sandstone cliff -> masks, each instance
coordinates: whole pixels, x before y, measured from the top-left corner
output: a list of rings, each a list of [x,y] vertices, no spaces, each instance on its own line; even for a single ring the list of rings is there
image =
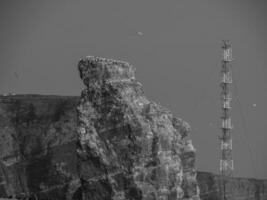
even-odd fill
[[[226,181],[226,195],[227,199],[231,199],[236,200],[238,199],[243,200],[266,200],[267,198],[267,180],[260,180],[249,178],[232,178]],[[219,200],[222,195],[220,192],[220,186],[221,180],[220,176],[211,173],[205,172],[198,172],[197,178],[200,188],[200,196],[202,200]]]
[[[141,84],[135,80],[133,67],[125,62],[95,57],[87,57],[79,62],[80,75],[86,87],[82,92],[80,99],[76,97],[66,97],[31,95],[1,96],[0,101],[0,197],[14,196],[18,198],[29,197],[41,199],[115,199],[198,199],[199,192],[196,180],[195,161],[195,150],[187,136],[190,128],[188,124],[182,120],[176,118],[166,109],[147,99],[144,95]]]
[[[80,182],[77,171],[77,163],[76,146],[77,136],[76,132],[77,126],[77,116],[76,107],[80,97],[45,96],[37,95],[17,95],[5,97],[0,96],[0,152],[1,156],[0,173],[0,198],[14,195],[18,197],[29,196],[35,197],[37,196],[41,199],[78,199],[81,194],[80,189]],[[231,180],[233,182],[234,196],[241,200],[267,200],[267,181],[241,178],[235,178]],[[197,172],[197,178],[200,190],[200,196],[202,200],[219,200],[219,176],[205,172]],[[17,155],[23,155],[24,150],[23,146],[27,146],[27,152],[33,152],[26,157],[18,157]],[[32,113],[34,117],[29,118]],[[44,149],[39,151],[33,149]]]
[[[80,75],[84,83],[85,88],[82,93],[78,107],[78,130],[79,144],[77,149],[78,155],[79,167],[78,172],[81,179],[83,199],[102,200],[106,199],[121,200],[127,199],[138,200],[157,200],[198,199],[199,192],[196,180],[195,159],[195,150],[190,140],[186,140],[190,129],[188,124],[182,120],[174,117],[169,110],[149,100],[145,97],[141,84],[135,79],[133,66],[125,62],[89,56],[79,62],[79,67]]]
[[[15,95],[17,96],[1,97],[0,100],[0,178],[0,197],[16,196],[17,197],[39,197],[42,199],[68,199],[79,186],[79,179],[76,172],[77,165],[75,148],[77,139],[76,130],[77,125],[76,114],[77,97],[42,96],[38,95]]]

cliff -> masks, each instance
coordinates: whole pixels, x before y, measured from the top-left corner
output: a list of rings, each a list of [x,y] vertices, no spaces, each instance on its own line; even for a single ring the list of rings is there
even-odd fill
[[[77,138],[76,133],[77,120],[76,117],[76,106],[78,102],[78,97],[43,96],[37,95],[15,95],[17,96],[0,97],[0,169],[0,197],[12,196],[22,197],[27,196],[53,197],[53,199],[64,199],[72,193],[72,188],[79,184],[79,180],[76,171],[76,155],[75,150]]]
[[[66,97],[31,95],[1,96],[0,101],[0,158],[0,196],[35,197],[42,199],[147,199],[174,199],[189,198],[198,199],[198,188],[196,180],[196,172],[194,168],[195,158],[195,150],[187,136],[190,129],[188,124],[182,120],[176,118],[165,108],[147,99],[144,95],[141,84],[134,77],[134,68],[126,62],[96,57],[87,57],[79,62],[79,69],[81,78],[85,85],[80,98],[74,97]]]
[[[84,199],[112,199],[116,200],[133,199],[153,200],[198,199],[199,192],[196,180],[195,159],[195,150],[191,142],[187,137],[190,129],[188,124],[182,120],[174,117],[169,110],[147,99],[144,95],[142,86],[135,78],[134,73],[135,69],[129,63],[115,60],[89,56],[79,62],[79,69],[81,78],[84,82],[85,88],[82,92],[78,107],[78,130],[79,144],[77,148],[79,166],[78,170],[82,186],[82,194]]]
[[[77,118],[76,107],[79,101],[79,97],[50,96],[34,95],[17,95],[15,96],[0,96],[0,151],[1,155],[0,174],[0,198],[14,195],[18,197],[27,196],[32,196],[47,197],[50,199],[70,199],[79,196],[79,179],[77,169],[76,140]],[[235,194],[242,200],[267,200],[267,181],[242,178],[234,178],[232,181],[234,182]],[[197,175],[198,184],[200,189],[200,198],[203,200],[215,200],[219,199],[219,176],[206,172],[198,172]],[[18,154],[23,154],[23,146],[27,146],[28,152],[32,152],[32,156],[25,158],[16,159]],[[33,149],[43,149],[39,153]],[[27,116],[31,115],[35,113],[31,119]],[[37,128],[41,125],[46,128]],[[42,141],[41,145],[37,141]],[[49,174],[49,178],[45,178]],[[24,127],[21,129],[17,128]]]
[[[145,98],[141,84],[134,78],[134,68],[126,62],[94,57],[87,57],[79,62],[80,75],[85,87],[80,97],[29,95],[0,96],[0,197],[7,197],[49,199],[100,199],[111,199],[115,200],[124,199],[134,200],[139,199],[199,199],[199,189],[201,199],[219,199],[218,176],[208,173],[201,172],[197,174],[195,170],[195,150],[188,138],[190,129],[188,124],[182,120],[174,117],[169,110]],[[238,199],[266,199],[267,186],[265,181],[245,179],[232,179]]]
[[[234,177],[236,178],[231,178],[226,181],[226,195],[227,199],[239,200],[266,200],[267,198],[267,180],[260,180],[249,178],[240,178]],[[200,190],[200,196],[202,200],[215,200],[220,199],[221,194],[220,191],[220,186],[221,180],[220,176],[211,173],[205,172],[198,172],[197,179],[199,184]]]

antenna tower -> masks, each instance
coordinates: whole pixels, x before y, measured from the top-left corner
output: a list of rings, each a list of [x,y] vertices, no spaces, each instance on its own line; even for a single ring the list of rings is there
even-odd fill
[[[223,53],[221,77],[221,85],[222,89],[221,93],[222,109],[222,128],[221,126],[222,131],[222,135],[220,136],[221,148],[221,152],[220,169],[222,181],[221,184],[222,200],[226,200],[226,184],[229,177],[232,177],[234,168],[233,162],[232,151],[232,140],[231,131],[233,127],[231,121],[231,104],[232,96],[230,90],[230,86],[232,82],[232,78],[231,67],[230,63],[233,59],[232,58],[232,50],[230,42],[228,40],[224,40],[222,45]]]

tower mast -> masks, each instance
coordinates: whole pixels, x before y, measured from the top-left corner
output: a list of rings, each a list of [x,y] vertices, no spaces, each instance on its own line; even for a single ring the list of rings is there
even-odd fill
[[[233,163],[232,150],[232,140],[231,131],[232,127],[231,118],[231,104],[232,96],[230,90],[230,86],[232,82],[232,78],[231,67],[230,63],[232,60],[232,48],[230,42],[224,39],[222,47],[223,51],[222,67],[221,76],[222,76],[221,81],[221,85],[222,89],[221,93],[222,111],[222,125],[221,130],[222,128],[222,134],[220,138],[221,146],[221,152],[220,169],[222,181],[221,187],[222,197],[223,200],[226,200],[226,185],[228,178],[232,176],[234,167]]]

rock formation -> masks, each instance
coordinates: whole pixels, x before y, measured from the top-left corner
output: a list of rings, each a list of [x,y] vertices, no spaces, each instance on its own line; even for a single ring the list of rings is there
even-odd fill
[[[0,198],[15,196],[19,199],[32,197],[31,199],[37,198],[40,200],[81,200],[81,195],[80,180],[77,171],[77,156],[76,147],[77,135],[76,131],[77,127],[77,116],[76,107],[80,97],[57,96],[37,95],[26,95],[4,96],[0,96],[0,181]],[[227,192],[230,196],[229,188],[232,196],[237,199],[263,200],[267,200],[267,180],[261,180],[241,178],[234,178],[230,181],[231,188],[227,187]],[[205,172],[198,172],[197,177],[200,190],[200,198],[203,200],[220,200],[219,185],[219,176]],[[120,186],[125,182],[120,182]]]
[[[145,97],[141,84],[135,79],[133,66],[125,62],[102,58],[89,56],[79,62],[80,77],[83,81],[85,88],[82,92],[77,110],[78,114],[78,123],[77,132],[79,140],[77,147],[78,163],[78,172],[81,182],[81,195],[83,199],[90,200],[160,200],[199,199],[199,191],[196,179],[195,160],[195,150],[190,140],[187,139],[190,128],[186,122],[173,116],[167,109],[149,100]]]
[[[34,95],[18,95],[14,96],[0,97],[0,193],[0,197],[10,197],[14,196],[18,198],[47,199],[60,200],[71,199],[80,184],[77,173],[76,156],[76,144],[77,138],[76,129],[77,125],[76,114],[76,108],[78,101],[78,97],[72,97],[46,96]]]
[[[252,178],[240,178],[236,177],[234,178],[229,178],[226,184],[226,195],[227,199],[231,199],[236,200],[234,199],[249,200],[266,200],[267,198],[267,180],[260,180]],[[217,200],[221,199],[222,194],[220,191],[221,176],[206,172],[198,172],[197,177],[198,182],[200,189],[200,196],[202,200]]]

